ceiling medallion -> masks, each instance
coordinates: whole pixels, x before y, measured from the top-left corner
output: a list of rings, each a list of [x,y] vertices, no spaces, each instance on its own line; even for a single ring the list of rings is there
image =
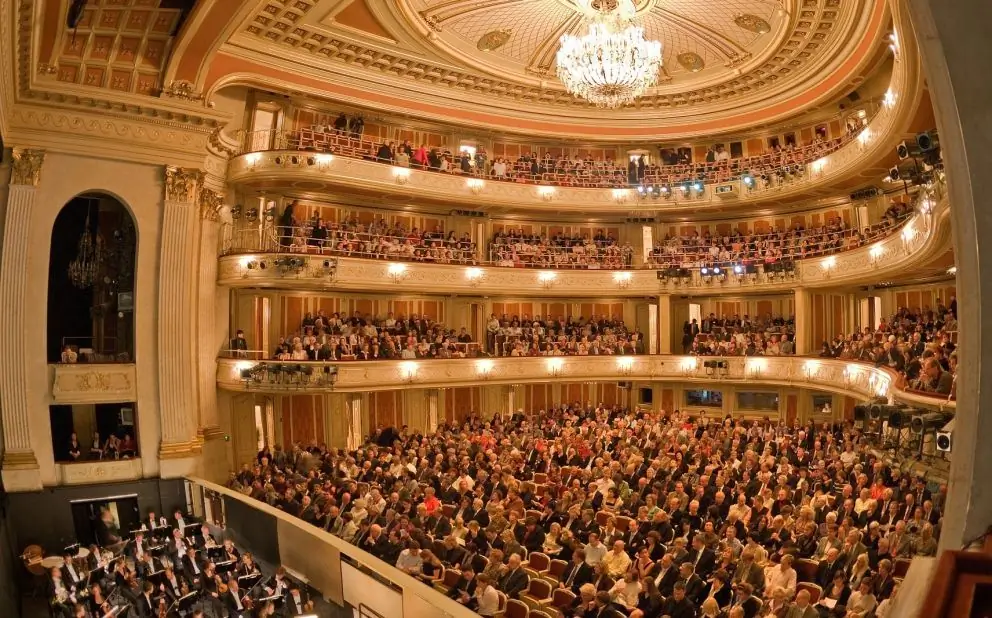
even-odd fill
[[[504,28],[490,31],[482,35],[477,42],[477,48],[481,51],[485,52],[494,51],[507,43],[511,37],[513,30]]]
[[[659,41],[645,40],[643,28],[633,24],[636,10],[632,0],[580,0],[578,3],[586,16],[583,23],[588,33],[580,37],[569,34],[562,35],[557,56],[557,75],[568,91],[603,108],[616,108],[631,102],[656,82],[662,66],[662,46]]]
[[[686,70],[692,72],[697,72],[701,70],[705,67],[705,63],[702,57],[698,54],[694,52],[684,52],[677,55],[677,62]]]
[[[767,21],[753,14],[740,14],[734,18],[734,22],[741,28],[754,33],[761,34],[765,34],[771,31],[771,26]]]

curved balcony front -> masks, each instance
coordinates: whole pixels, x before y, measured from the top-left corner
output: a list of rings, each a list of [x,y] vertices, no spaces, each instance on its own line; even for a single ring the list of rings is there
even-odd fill
[[[247,253],[220,257],[218,284],[232,287],[272,287],[277,288],[362,290],[479,295],[515,294],[550,296],[595,297],[605,294],[628,297],[692,292],[713,295],[782,292],[801,286],[815,288],[878,282],[898,275],[917,265],[926,264],[947,250],[950,242],[949,205],[943,194],[943,185],[937,182],[930,191],[920,192],[915,212],[899,231],[871,245],[825,257],[795,261],[792,269],[758,267],[758,272],[735,272],[731,266],[717,276],[704,276],[697,270],[688,271],[688,276],[668,276],[657,270],[561,270],[403,262],[294,253]],[[267,232],[259,228],[260,238]]]
[[[554,382],[667,382],[716,384],[743,383],[814,389],[868,399],[881,397],[923,408],[954,409],[955,401],[902,388],[898,376],[890,370],[863,363],[832,359],[796,357],[733,357],[725,358],[665,355],[627,356],[512,357],[445,360],[346,362],[331,363],[284,361],[263,362],[226,358],[218,359],[217,385],[224,390],[262,392],[349,392],[382,391],[410,388],[434,388]],[[720,363],[721,367],[713,367],[712,362]]]

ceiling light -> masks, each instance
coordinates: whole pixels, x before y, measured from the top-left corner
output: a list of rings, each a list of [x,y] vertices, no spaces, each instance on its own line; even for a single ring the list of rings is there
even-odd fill
[[[631,102],[654,84],[662,65],[662,46],[660,42],[644,39],[644,30],[632,22],[636,12],[633,0],[618,0],[614,2],[594,2],[590,0],[579,0],[579,4],[585,14],[586,35],[579,37],[569,34],[562,35],[557,56],[557,75],[569,92],[603,108],[616,108]]]

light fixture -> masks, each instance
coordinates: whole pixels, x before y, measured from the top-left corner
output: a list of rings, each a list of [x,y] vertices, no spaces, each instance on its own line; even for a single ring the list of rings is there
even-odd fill
[[[629,191],[626,189],[621,189],[613,189],[612,193],[614,201],[618,204],[623,204],[627,202],[629,198]]]
[[[746,367],[746,371],[748,376],[756,379],[760,378],[767,366],[767,360],[763,358],[752,358],[747,358]]]
[[[627,289],[630,285],[632,281],[632,273],[623,271],[613,273],[613,279],[614,281],[620,289]]]
[[[476,371],[478,376],[484,379],[488,379],[492,373],[495,365],[494,361],[490,359],[483,359],[476,362]]]
[[[393,175],[395,180],[398,184],[405,185],[409,181],[410,175],[410,169],[406,168],[398,167],[393,167]]]
[[[559,377],[563,374],[564,361],[561,357],[550,357],[546,363],[549,374],[553,377]]]
[[[333,155],[324,153],[315,155],[315,161],[319,169],[325,169],[333,160]]]
[[[697,368],[697,361],[696,357],[690,357],[682,360],[680,364],[680,370],[683,376],[687,378],[693,375]]]
[[[70,281],[76,288],[83,289],[91,287],[97,279],[98,273],[103,256],[103,248],[102,239],[97,231],[92,231],[90,213],[91,207],[96,200],[90,200],[87,206],[87,213],[83,228],[78,242],[76,258],[69,264],[67,271]]]
[[[893,107],[896,101],[896,94],[889,88],[884,95],[882,102],[885,107],[889,108]]]
[[[630,376],[633,370],[634,362],[634,358],[627,356],[619,356],[616,360],[617,371],[620,376]]]
[[[400,263],[390,263],[387,268],[387,273],[394,283],[398,283],[405,279],[407,272],[407,265]]]
[[[916,231],[914,226],[911,222],[906,224],[902,231],[902,237],[904,242],[908,243],[915,237]]]
[[[880,259],[884,254],[885,250],[881,244],[875,244],[870,248],[869,253],[870,258],[873,265],[877,264]]]
[[[654,84],[662,66],[662,46],[660,41],[645,40],[643,28],[633,24],[636,10],[633,0],[577,0],[585,16],[586,35],[579,37],[569,34],[562,35],[557,56],[557,75],[569,92],[602,108],[616,108],[631,102]]]
[[[836,264],[836,256],[830,256],[825,258],[821,262],[821,267],[826,271],[830,271]]]
[[[406,361],[400,364],[400,375],[403,380],[411,384],[416,379],[419,368],[418,364],[413,361]]]
[[[812,360],[808,360],[804,365],[804,372],[806,380],[808,381],[818,376],[820,366],[818,362]]]
[[[472,193],[476,195],[480,194],[484,187],[484,180],[477,178],[470,178],[466,180],[466,185]]]
[[[817,174],[823,171],[823,169],[827,166],[828,160],[825,156],[816,160],[811,163],[811,171]]]
[[[474,286],[481,282],[484,276],[484,272],[481,268],[475,267],[470,267],[465,270],[465,275],[470,284]]]
[[[245,160],[249,167],[255,168],[261,157],[261,154],[257,152],[253,152],[246,155]]]
[[[952,266],[947,269],[946,273],[951,276],[956,276],[957,270],[956,266]]]
[[[546,201],[550,201],[554,198],[555,192],[555,187],[546,185],[542,185],[537,187],[538,194]]]
[[[557,273],[549,271],[542,271],[538,273],[538,279],[542,286],[546,288],[551,288],[554,284],[557,277]]]

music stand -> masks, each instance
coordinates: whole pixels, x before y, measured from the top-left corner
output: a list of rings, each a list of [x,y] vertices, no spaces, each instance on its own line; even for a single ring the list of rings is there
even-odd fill
[[[174,528],[171,526],[161,526],[156,528],[151,531],[152,536],[158,539],[168,539],[172,537],[172,532]]]
[[[223,546],[214,546],[216,547],[206,548],[208,558],[213,561],[216,561],[217,558],[222,558],[226,555]]]
[[[259,572],[238,577],[238,585],[240,589],[248,590],[254,587],[262,579],[262,575]]]
[[[225,562],[215,563],[215,570],[217,574],[221,574],[230,572],[235,570],[237,565],[236,561],[231,560]]]
[[[196,603],[200,593],[199,591],[194,591],[176,600],[173,605],[177,607],[181,614],[191,609]]]
[[[89,572],[89,576],[87,580],[87,587],[91,587],[95,583],[102,581],[106,576],[106,571],[105,567],[100,567]]]
[[[276,594],[266,597],[260,598],[258,602],[263,603],[271,601],[274,605],[276,610],[280,610],[285,602],[285,598],[283,595]]]

